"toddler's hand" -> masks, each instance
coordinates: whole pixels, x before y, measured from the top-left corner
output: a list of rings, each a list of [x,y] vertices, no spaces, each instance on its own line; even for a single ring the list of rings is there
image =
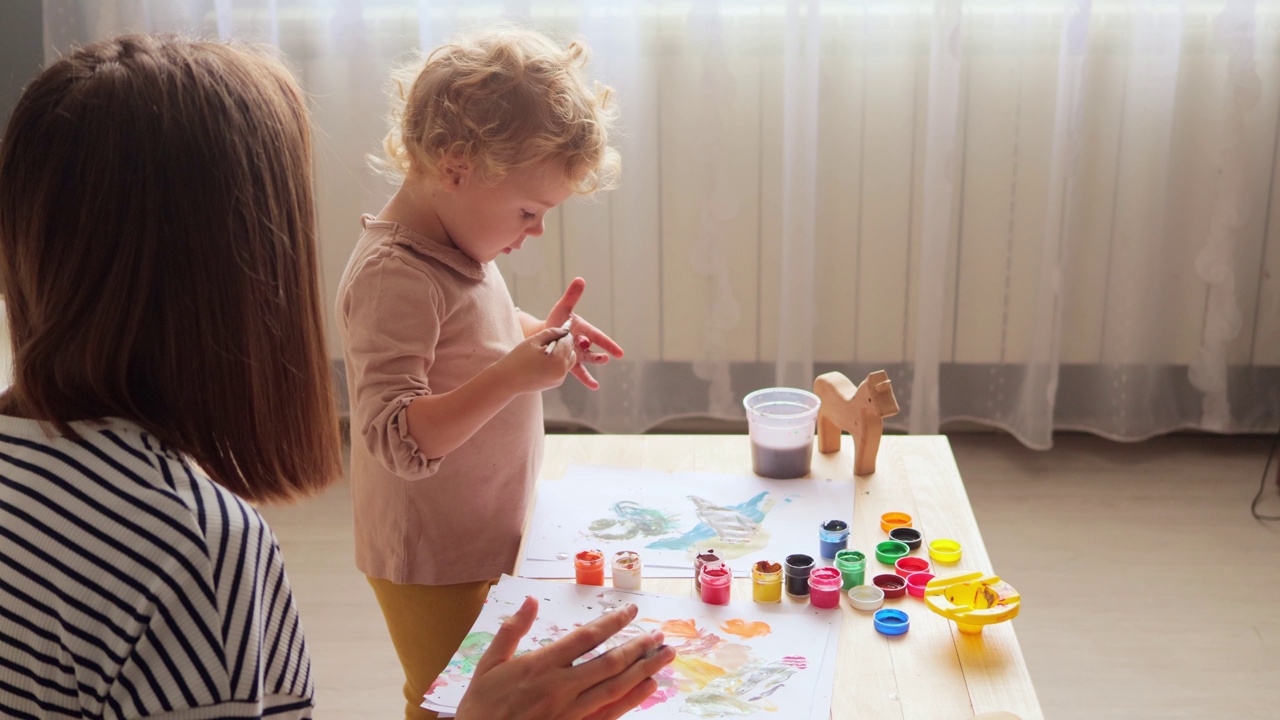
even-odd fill
[[[611,357],[619,358],[623,357],[623,349],[607,335],[573,312],[574,308],[585,292],[585,280],[579,277],[573,280],[562,297],[551,310],[545,322],[547,327],[558,327],[567,321],[570,323],[570,331],[578,362],[572,369],[574,376],[588,388],[594,390],[601,386],[586,368],[587,364],[606,364]],[[592,352],[592,345],[598,346],[606,352]]]
[[[500,380],[515,393],[539,392],[560,386],[571,368],[577,363],[577,358],[571,343],[567,341],[556,342],[568,334],[560,328],[548,328],[531,336],[514,348],[493,367],[500,373]],[[549,344],[553,350],[548,354],[546,350]]]

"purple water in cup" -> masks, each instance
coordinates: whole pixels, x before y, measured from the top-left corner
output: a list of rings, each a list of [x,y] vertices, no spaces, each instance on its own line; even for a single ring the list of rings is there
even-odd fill
[[[804,477],[810,473],[813,442],[820,399],[811,392],[792,388],[766,388],[749,393],[743,400],[749,424],[754,472],[763,477],[783,479]]]

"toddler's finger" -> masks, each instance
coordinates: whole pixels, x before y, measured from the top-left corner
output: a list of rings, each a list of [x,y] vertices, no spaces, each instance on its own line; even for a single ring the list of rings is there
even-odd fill
[[[600,385],[592,375],[586,369],[585,365],[578,363],[572,368],[571,373],[585,386],[589,389],[594,390],[599,389]]]

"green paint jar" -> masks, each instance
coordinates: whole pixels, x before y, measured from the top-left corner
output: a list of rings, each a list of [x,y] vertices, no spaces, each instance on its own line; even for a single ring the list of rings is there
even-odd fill
[[[855,586],[864,584],[866,560],[864,554],[858,551],[845,549],[837,552],[834,561],[835,568],[840,571],[842,578],[842,590],[846,591]]]

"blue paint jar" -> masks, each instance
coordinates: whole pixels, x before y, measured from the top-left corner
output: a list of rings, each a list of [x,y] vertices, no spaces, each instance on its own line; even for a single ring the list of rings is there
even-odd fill
[[[819,528],[820,554],[824,559],[833,559],[838,551],[846,549],[849,535],[849,524],[842,520],[828,520],[821,524]]]

